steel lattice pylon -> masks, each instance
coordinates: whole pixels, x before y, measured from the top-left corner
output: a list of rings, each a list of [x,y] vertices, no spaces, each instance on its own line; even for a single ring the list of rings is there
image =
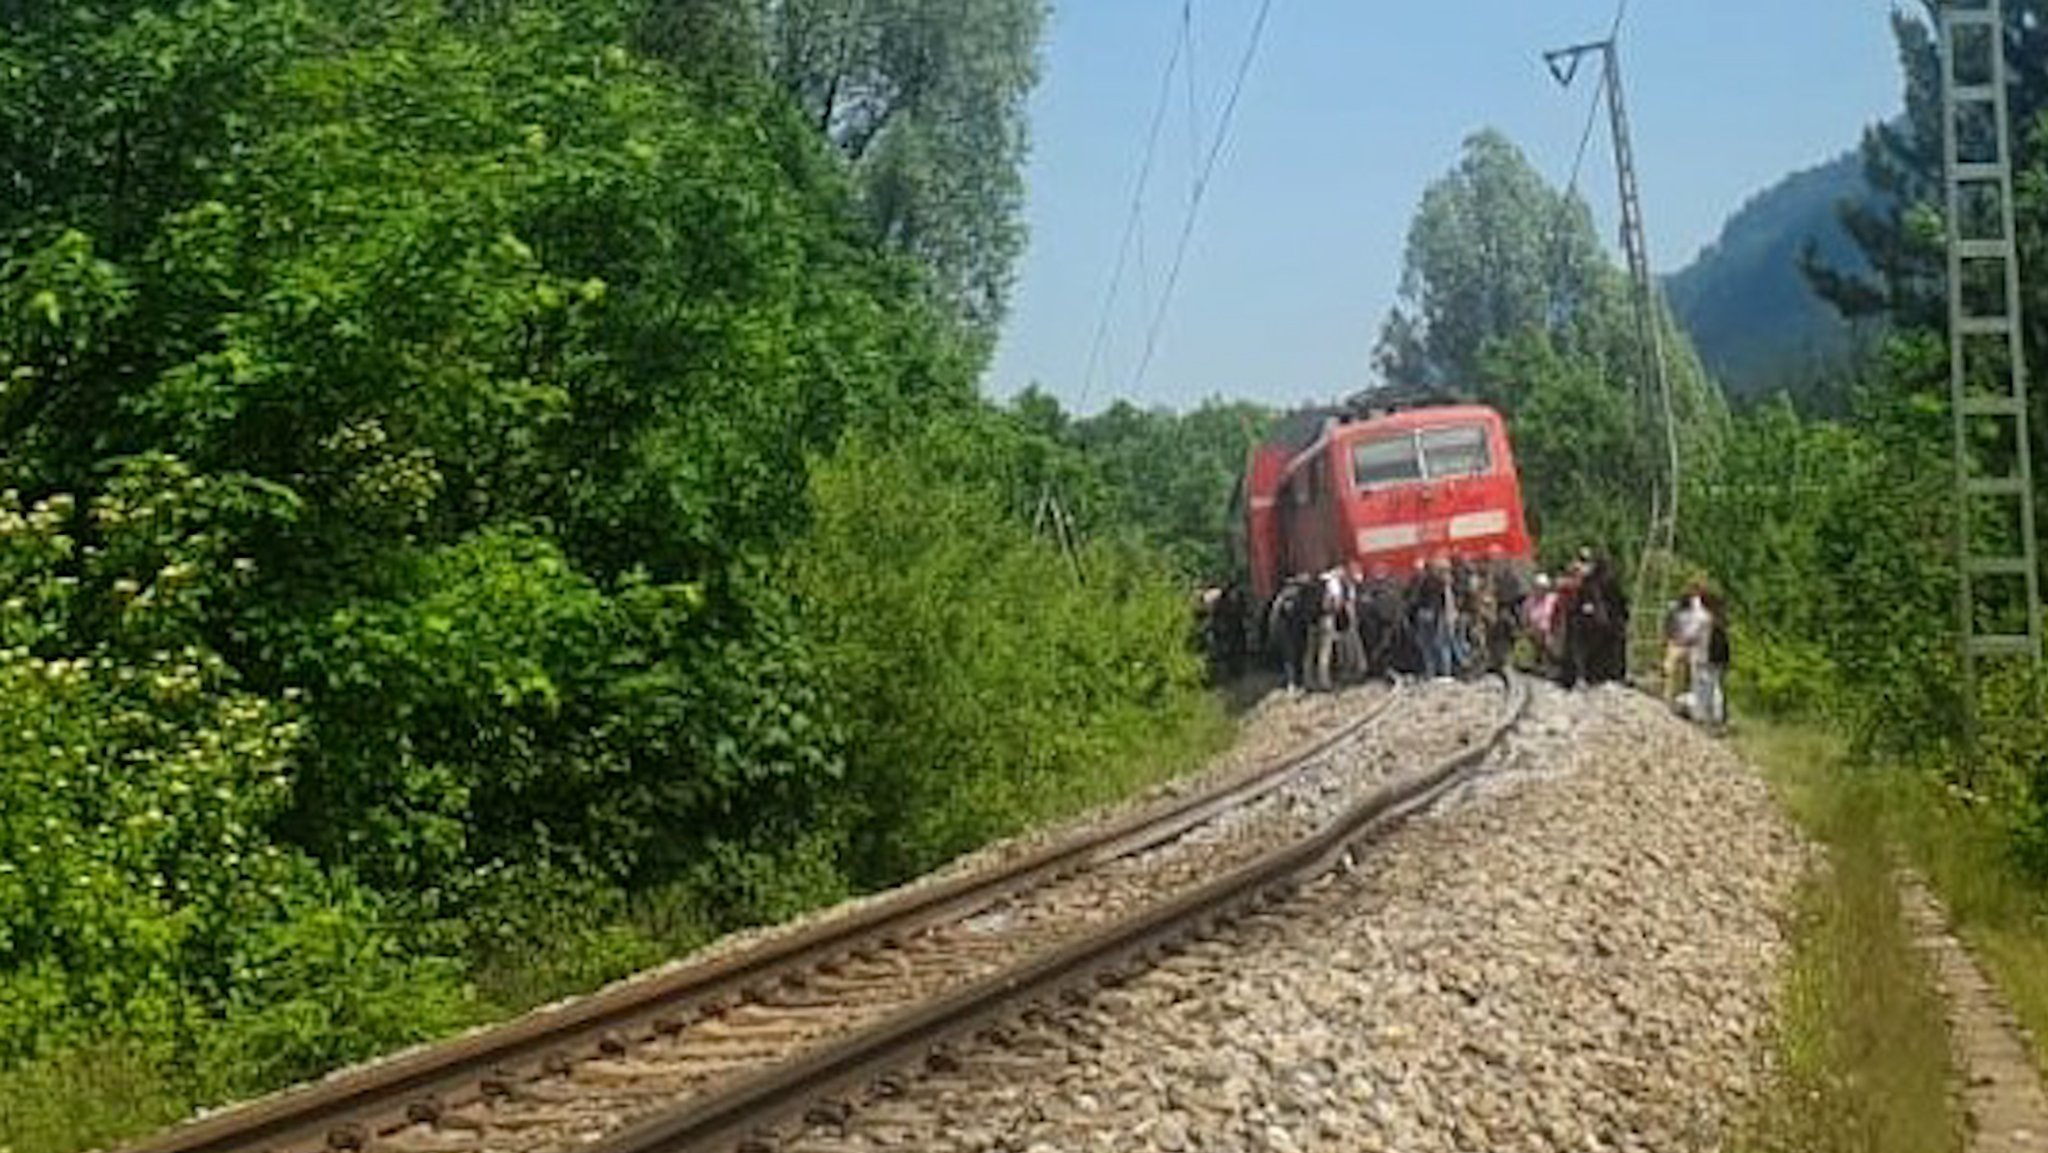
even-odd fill
[[[1631,649],[1642,654],[1654,649],[1661,616],[1645,603],[1652,593],[1662,594],[1674,577],[1681,468],[1676,417],[1664,351],[1655,280],[1652,276],[1616,38],[1610,38],[1544,54],[1546,62],[1561,85],[1570,86],[1583,56],[1598,53],[1602,63],[1602,82],[1609,113],[1620,205],[1620,237],[1631,280],[1638,349],[1641,358],[1639,389],[1647,428],[1660,428],[1666,459],[1662,483],[1652,488],[1649,520],[1635,583],[1635,610],[1631,620]]]
[[[2018,657],[2041,663],[2043,631],[2033,486],[2034,479],[2013,191],[2003,15],[2000,0],[1945,0],[1940,9],[1952,421],[1956,491],[1960,646],[1965,685],[1973,706],[1979,660],[1989,657]]]

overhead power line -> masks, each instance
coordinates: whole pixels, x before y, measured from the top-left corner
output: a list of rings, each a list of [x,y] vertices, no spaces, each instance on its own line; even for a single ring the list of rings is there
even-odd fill
[[[1153,360],[1206,192],[1211,185],[1218,162],[1229,140],[1236,110],[1245,85],[1258,55],[1274,0],[1262,0],[1245,50],[1240,59],[1210,147],[1195,183],[1163,292],[1148,330],[1144,350],[1133,378],[1133,387],[1141,385]]]
[[[1197,57],[1193,26],[1193,0],[1183,0],[1182,13],[1182,32],[1186,62],[1185,73],[1188,121],[1190,194],[1192,199],[1194,185],[1199,179],[1199,145],[1202,135],[1198,105]]]
[[[1083,379],[1081,397],[1076,409],[1085,408],[1096,381],[1113,313],[1134,246],[1141,243],[1144,199],[1166,115],[1171,102],[1173,78],[1189,40],[1184,33],[1177,36],[1161,77],[1158,98],[1148,127],[1140,165],[1134,184],[1124,229],[1096,326]]]
[[[1593,92],[1566,187],[1566,200],[1576,196],[1584,164],[1591,140],[1596,130],[1605,95],[1606,76],[1603,70]]]
[[[1605,98],[1608,75],[1603,68],[1593,92],[1566,188],[1567,200],[1576,195],[1589,145],[1597,127],[1599,116]],[[1611,42],[1617,39],[1627,16],[1629,0],[1618,0],[1616,11],[1606,39]],[[1577,65],[1575,59],[1570,66],[1575,70]]]

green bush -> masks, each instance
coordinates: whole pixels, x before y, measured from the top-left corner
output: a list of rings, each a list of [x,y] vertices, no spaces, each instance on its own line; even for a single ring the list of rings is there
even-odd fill
[[[1835,702],[1839,672],[1824,645],[1799,637],[1773,634],[1762,626],[1745,626],[1738,622],[1733,633],[1734,647],[1741,658],[1731,677],[1731,691],[1741,694],[1744,704],[1772,717],[1821,715]]]
[[[0,1069],[118,1035],[151,1053],[233,1052],[231,1062],[180,1066],[194,1079],[232,1069],[224,1084],[189,1084],[195,1093],[267,1084],[444,1029],[469,1014],[457,972],[392,931],[376,897],[342,875],[328,875],[272,835],[276,819],[289,805],[303,728],[292,703],[247,692],[231,666],[202,640],[210,604],[254,575],[233,559],[233,541],[248,522],[288,514],[288,504],[258,484],[200,477],[173,459],[154,457],[125,462],[87,511],[60,494],[25,503],[12,488],[0,494],[0,575],[10,593],[0,606],[0,903]]]
[[[847,727],[846,795],[852,808],[854,876],[864,884],[886,883],[1085,800],[1113,795],[1154,752],[1181,748],[1209,714],[1199,691],[1200,666],[1184,644],[1185,606],[1166,572],[1146,554],[1105,542],[1070,558],[1008,514],[1004,492],[957,467],[962,444],[978,444],[973,426],[955,424],[894,444],[859,439],[813,469],[811,533],[796,552],[794,577],[825,684]]]
[[[0,701],[0,1110],[51,1149],[278,1083],[611,977],[740,925],[783,918],[1139,782],[1219,731],[1184,645],[1185,608],[1163,566],[1100,512],[1079,569],[1023,527],[1038,483],[1060,477],[1109,504],[1101,476],[1059,442],[990,415],[971,388],[985,345],[956,323],[931,277],[862,219],[846,165],[763,66],[696,76],[645,52],[639,0],[509,0],[505,3],[83,0],[0,9],[0,438]],[[1235,418],[1220,410],[1185,440],[1203,454],[1154,543],[1201,529]],[[109,1110],[58,1136],[64,1109],[20,1106],[44,1093],[92,1093],[81,1070],[103,1056],[109,1070],[162,1069],[108,1084]]]
[[[1990,802],[2020,864],[2036,877],[2048,877],[2048,678],[2020,666],[1989,668],[1979,681],[1977,719],[1972,744],[1963,751],[1950,777],[1980,799]]]

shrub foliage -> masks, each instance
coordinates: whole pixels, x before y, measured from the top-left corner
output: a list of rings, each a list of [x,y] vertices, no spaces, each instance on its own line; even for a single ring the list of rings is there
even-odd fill
[[[712,933],[887,881],[1130,780],[1155,750],[1211,733],[1164,568],[1103,521],[1078,584],[1062,553],[1023,520],[1034,481],[1091,467],[978,399],[973,387],[1015,248],[1014,221],[955,228],[939,259],[875,217],[873,176],[808,114],[759,27],[694,20],[682,0],[84,2],[0,7],[0,515],[0,1119],[26,1152],[102,1141],[191,1104],[273,1085],[642,964]],[[955,151],[1014,167],[1039,5],[985,0],[1010,31],[952,85],[1003,147]],[[134,1072],[104,1112],[78,1109],[77,1069]],[[907,181],[929,108],[874,143]],[[960,268],[972,268],[981,307],[960,307]],[[981,173],[998,208],[1014,174]],[[996,456],[1008,471],[952,468]]]

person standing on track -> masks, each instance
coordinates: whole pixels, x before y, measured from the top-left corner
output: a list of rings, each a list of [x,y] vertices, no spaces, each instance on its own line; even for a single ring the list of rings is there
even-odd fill
[[[1302,573],[1292,578],[1283,592],[1285,603],[1280,619],[1282,657],[1290,693],[1313,688],[1311,662],[1313,652],[1311,647],[1321,610],[1320,583],[1313,575]]]
[[[1680,654],[1689,673],[1705,664],[1707,642],[1711,625],[1711,617],[1703,601],[1705,590],[1702,582],[1693,580],[1666,621],[1670,643]],[[1697,696],[1689,689],[1674,700],[1687,715],[1697,714]]]
[[[1594,685],[1627,679],[1626,648],[1629,606],[1611,562],[1603,556],[1587,560],[1588,553],[1582,552],[1579,581],[1566,624],[1567,685]]]
[[[1362,640],[1366,651],[1366,668],[1369,676],[1395,675],[1403,664],[1404,620],[1405,613],[1400,588],[1384,566],[1375,566],[1369,573],[1359,613]]]
[[[1288,578],[1266,609],[1265,635],[1279,658],[1286,693],[1291,696],[1299,691],[1303,678],[1304,639],[1297,629],[1300,602],[1304,594],[1299,576]]]
[[[1524,602],[1522,616],[1523,627],[1531,642],[1536,666],[1540,671],[1552,668],[1554,657],[1552,642],[1553,626],[1559,595],[1547,574],[1539,572],[1533,577],[1533,591]]]
[[[1338,647],[1338,662],[1346,680],[1364,680],[1370,673],[1370,664],[1362,634],[1364,601],[1365,595],[1360,572],[1355,563],[1338,571],[1343,585],[1342,611],[1339,622]]]
[[[1219,606],[1217,623],[1224,674],[1227,679],[1234,680],[1243,675],[1247,645],[1246,619],[1247,615],[1246,593],[1241,584],[1233,580],[1225,585]]]
[[[1456,633],[1458,622],[1456,591],[1448,559],[1439,556],[1428,563],[1416,581],[1411,612],[1411,621],[1422,652],[1425,676],[1441,680],[1451,679],[1456,673]]]
[[[1674,639],[1683,649],[1690,674],[1691,686],[1675,705],[1680,713],[1705,726],[1718,728],[1726,718],[1722,678],[1728,654],[1725,627],[1718,609],[1719,601],[1710,592],[1704,580],[1696,579],[1690,585],[1673,622]],[[1717,634],[1720,638],[1720,653],[1715,652]]]
[[[1334,668],[1348,611],[1348,598],[1341,568],[1333,568],[1319,575],[1314,585],[1317,612],[1314,627],[1309,682],[1310,691],[1329,692],[1335,689]]]

